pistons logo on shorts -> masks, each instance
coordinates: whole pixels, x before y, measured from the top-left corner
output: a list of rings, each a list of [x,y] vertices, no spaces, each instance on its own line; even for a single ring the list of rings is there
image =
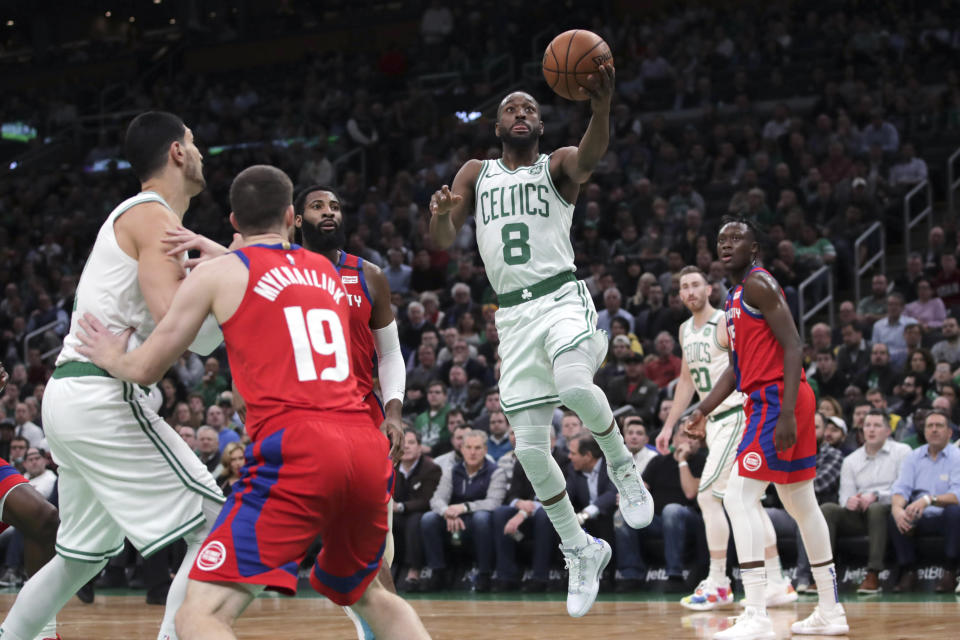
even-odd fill
[[[760,455],[754,451],[750,451],[743,458],[743,465],[746,470],[752,472],[759,470],[762,465],[762,461]]]
[[[196,567],[201,570],[206,571],[213,571],[221,567],[224,563],[226,559],[226,550],[223,544],[219,541],[212,541],[199,551],[196,561]]]

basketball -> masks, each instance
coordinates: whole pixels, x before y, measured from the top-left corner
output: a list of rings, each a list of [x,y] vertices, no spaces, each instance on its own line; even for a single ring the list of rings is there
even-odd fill
[[[543,57],[542,68],[545,79],[550,88],[563,98],[581,101],[589,99],[589,95],[579,92],[579,86],[587,87],[587,76],[596,73],[601,64],[613,64],[613,58],[610,48],[602,38],[590,30],[568,30],[556,36],[547,47]]]

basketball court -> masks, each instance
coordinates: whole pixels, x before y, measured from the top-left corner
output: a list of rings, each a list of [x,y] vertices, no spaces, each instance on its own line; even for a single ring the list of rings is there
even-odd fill
[[[481,596],[455,593],[441,600],[432,595],[409,598],[434,640],[528,640],[532,638],[558,639],[575,637],[599,640],[658,638],[677,640],[710,639],[713,633],[729,625],[727,616],[740,612],[739,607],[723,613],[699,613],[683,610],[673,597],[668,601],[661,595],[602,595],[586,617],[574,620],[566,615],[562,594],[527,596]],[[850,638],[947,640],[960,637],[960,599],[952,595],[916,594],[843,597],[851,629]],[[289,598],[268,595],[258,598],[236,625],[238,639],[250,640],[313,638],[353,640],[356,631],[341,610],[329,601],[306,592],[301,597]],[[163,607],[145,605],[143,592],[108,590],[98,593],[94,605],[84,605],[74,598],[59,615],[59,629],[64,640],[155,640]],[[789,638],[789,624],[808,615],[815,605],[816,596],[801,596],[799,603],[791,607],[771,609],[771,617],[779,638]],[[8,590],[0,598],[0,606],[5,610],[13,604],[14,593]]]

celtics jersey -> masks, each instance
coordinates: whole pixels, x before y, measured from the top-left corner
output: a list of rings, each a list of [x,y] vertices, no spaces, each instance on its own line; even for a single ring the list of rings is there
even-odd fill
[[[169,209],[169,205],[156,192],[146,191],[127,199],[114,209],[100,228],[94,245],[84,266],[77,288],[69,333],[65,337],[63,347],[56,362],[58,366],[69,361],[90,361],[76,350],[80,343],[77,334],[79,327],[77,320],[84,313],[90,313],[96,316],[114,333],[121,333],[131,326],[135,330],[128,343],[128,351],[143,343],[155,327],[155,323],[141,291],[138,276],[138,260],[128,255],[119,245],[114,228],[115,221],[133,206],[148,202],[157,202]]]
[[[724,312],[716,309],[706,323],[698,329],[694,329],[694,318],[690,318],[681,325],[680,334],[685,359],[691,374],[695,388],[701,401],[712,390],[715,383],[729,365],[728,348],[721,347],[716,333],[726,329]],[[734,391],[715,409],[712,415],[717,415],[737,406],[743,406],[745,398],[741,393]]]
[[[475,186],[476,237],[487,275],[495,293],[502,294],[519,290],[561,273],[575,271],[574,254],[570,239],[573,208],[559,193],[550,176],[548,155],[542,153],[534,164],[511,171],[499,160],[484,160]]]

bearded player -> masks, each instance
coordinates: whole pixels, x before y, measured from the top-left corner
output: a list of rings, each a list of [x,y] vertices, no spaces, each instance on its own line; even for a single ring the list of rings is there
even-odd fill
[[[734,391],[708,417],[706,425],[706,440],[708,455],[699,486],[697,499],[704,520],[710,559],[710,572],[692,594],[681,599],[681,605],[690,610],[704,611],[733,605],[734,599],[726,571],[729,528],[723,508],[723,499],[735,459],[736,446],[741,440],[745,425],[743,406],[746,398],[740,393]],[[674,429],[696,392],[701,399],[708,395],[729,364],[729,347],[723,311],[713,308],[709,301],[712,288],[701,269],[689,265],[680,271],[680,297],[693,316],[680,326],[678,340],[683,351],[682,370],[674,392],[674,402],[655,444],[661,454],[669,454],[669,445]],[[762,511],[766,536],[765,563],[768,579],[766,606],[771,607],[795,602],[798,597],[792,585],[783,576],[776,544],[776,533],[768,515]]]
[[[747,424],[724,497],[724,506],[731,520],[745,594],[745,610],[733,626],[714,635],[715,640],[771,639],[775,637],[765,604],[766,574],[764,563],[765,529],[760,501],[772,481],[786,510],[797,522],[817,585],[819,604],[810,616],[791,625],[793,634],[844,635],[850,631],[838,595],[828,527],[816,500],[813,487],[817,448],[814,424],[815,399],[802,367],[802,343],[781,289],[769,272],[757,265],[757,232],[749,221],[737,218],[724,220],[717,239],[718,254],[734,286],[729,291],[724,309],[730,348],[729,365],[682,427],[692,436],[702,438],[706,435],[706,418],[736,389],[747,396],[745,407]]]
[[[297,568],[318,533],[325,542],[311,573],[311,585],[340,606],[355,605],[380,638],[429,638],[412,607],[375,581],[386,543],[388,503],[394,480],[388,441],[377,427],[359,391],[348,349],[352,324],[348,299],[335,268],[327,259],[287,242],[293,222],[292,185],[282,170],[260,164],[242,171],[230,188],[231,221],[243,236],[244,247],[201,265],[189,275],[171,303],[170,312],[140,349],[124,353],[124,334],[115,336],[88,313],[82,320],[84,352],[117,377],[141,384],[160,378],[196,332],[206,313],[212,312],[221,325],[235,382],[247,405],[246,429],[252,440],[242,474],[192,568],[187,598],[177,617],[177,631],[182,640],[223,640],[235,638],[231,625],[263,588],[296,593]]]
[[[580,88],[590,101],[592,116],[578,147],[564,147],[542,155],[538,145],[545,128],[537,101],[527,93],[511,92],[499,103],[495,131],[503,146],[501,159],[470,160],[458,170],[451,189],[445,185],[431,197],[430,235],[437,247],[450,247],[469,216],[475,217],[477,242],[489,281],[499,297],[496,323],[500,338],[499,353],[501,359],[500,400],[516,436],[516,455],[558,535],[569,572],[567,610],[574,617],[586,615],[596,598],[600,575],[613,554],[608,543],[583,532],[568,496],[563,474],[551,454],[552,410],[561,403],[576,412],[598,443],[606,460],[609,477],[619,491],[619,509],[626,523],[636,529],[647,526],[653,519],[653,500],[643,484],[631,454],[626,447],[603,391],[592,380],[609,347],[605,333],[596,329],[597,313],[584,284],[576,279],[570,232],[575,201],[608,147],[610,122],[609,115],[615,76],[613,66],[606,63],[587,79],[590,88]]]

